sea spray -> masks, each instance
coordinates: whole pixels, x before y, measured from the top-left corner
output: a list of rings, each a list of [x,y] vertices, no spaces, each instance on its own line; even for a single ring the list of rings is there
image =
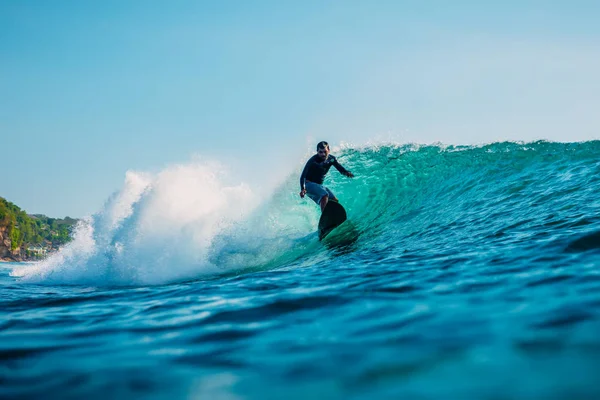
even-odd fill
[[[29,282],[107,284],[144,284],[161,283],[188,278],[217,271],[206,258],[213,236],[240,219],[256,206],[255,196],[246,183],[226,187],[222,182],[226,171],[216,163],[191,163],[171,166],[154,175],[128,172],[122,189],[108,200],[102,210],[90,217],[84,219],[74,232],[74,241],[57,253],[33,267],[15,269],[14,274]]]

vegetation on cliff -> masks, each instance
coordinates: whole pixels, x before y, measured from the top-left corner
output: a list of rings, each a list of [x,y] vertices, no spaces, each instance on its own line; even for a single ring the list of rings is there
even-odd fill
[[[29,215],[14,204],[1,197],[0,198],[0,228],[6,228],[11,244],[11,251],[32,246],[40,246],[46,248],[57,248],[71,240],[71,231],[73,226],[78,220],[67,217],[63,219],[52,218],[42,215]]]

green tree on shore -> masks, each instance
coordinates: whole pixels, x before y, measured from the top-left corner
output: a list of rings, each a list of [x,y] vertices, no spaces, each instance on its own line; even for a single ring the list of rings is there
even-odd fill
[[[67,217],[65,219],[51,218],[41,215],[29,215],[14,204],[1,197],[0,198],[0,228],[6,228],[9,237],[11,241],[11,250],[13,251],[23,246],[40,245],[47,247],[58,247],[65,244],[71,240],[72,228],[78,220]]]

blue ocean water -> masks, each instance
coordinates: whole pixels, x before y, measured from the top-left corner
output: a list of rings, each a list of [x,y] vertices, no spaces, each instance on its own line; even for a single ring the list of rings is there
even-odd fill
[[[316,205],[299,198],[297,173],[281,183],[266,201],[244,184],[227,186],[204,165],[181,165],[152,176],[129,174],[122,190],[109,199],[104,208],[79,226],[73,243],[46,261],[28,265],[0,264],[0,398],[186,398],[219,399],[600,399],[600,195],[600,142],[570,143],[495,143],[483,146],[440,146],[390,145],[346,147],[334,153],[357,177],[350,180],[332,170],[326,181],[348,211],[349,221],[321,243],[315,234],[319,215]]]

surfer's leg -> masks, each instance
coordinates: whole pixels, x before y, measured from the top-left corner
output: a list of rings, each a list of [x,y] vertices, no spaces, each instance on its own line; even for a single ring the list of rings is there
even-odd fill
[[[320,201],[321,211],[322,212],[323,212],[329,200],[329,196],[327,195],[326,195],[322,197]]]
[[[306,185],[307,193],[308,197],[312,199],[316,204],[321,205],[323,201],[323,196],[328,196],[328,192],[321,185],[308,181],[306,181]]]

